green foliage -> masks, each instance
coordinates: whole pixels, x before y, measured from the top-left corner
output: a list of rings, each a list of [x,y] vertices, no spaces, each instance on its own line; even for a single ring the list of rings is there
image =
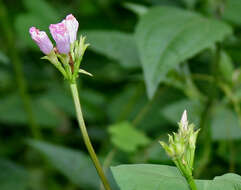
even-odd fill
[[[174,190],[178,189],[181,190],[188,190],[189,188],[183,177],[175,167],[161,165],[139,164],[137,165],[123,165],[111,168],[115,178],[121,190],[133,190],[131,189],[145,190],[149,189],[156,190],[167,190],[165,189]],[[214,178],[214,180],[196,180],[197,185],[199,190],[216,190],[223,189],[236,190],[241,188],[241,176],[234,174],[226,174],[219,177]]]
[[[213,117],[211,125],[212,127],[212,136],[214,140],[221,140],[236,139],[240,139],[241,137],[241,129],[239,123],[238,116],[233,111],[226,107],[222,106],[218,106],[216,109],[214,114]]]
[[[91,44],[89,48],[92,50],[104,55],[109,58],[117,61],[124,67],[129,68],[138,67],[140,63],[139,62],[139,58],[136,45],[134,40],[133,35],[116,31],[85,31],[87,37],[87,42]]]
[[[124,7],[125,7],[130,10],[137,14],[138,16],[142,16],[144,14],[148,11],[148,8],[145,6],[138,4],[127,2],[128,3],[124,3]]]
[[[27,13],[19,14],[15,21],[15,26],[17,33],[18,36],[24,44],[22,45],[27,45],[31,47],[35,47],[37,51],[37,47],[33,44],[28,32],[29,28],[32,26],[36,26],[41,30],[49,31],[48,30],[49,23],[57,23],[60,17],[58,13],[55,8],[54,8],[48,3],[44,0],[40,0],[32,1],[24,0],[23,2],[25,7],[28,11]]]
[[[0,161],[0,171],[1,169],[0,178],[0,184],[1,190],[11,190],[15,189],[22,190],[27,190],[28,188],[28,174],[26,170],[20,166],[14,163],[7,160],[1,158]]]
[[[135,152],[139,146],[145,146],[149,144],[150,143],[150,139],[143,133],[140,131],[136,129],[128,122],[122,122],[110,126],[109,128],[109,132],[111,135],[111,140],[113,144],[121,150],[127,152]]]
[[[81,187],[87,187],[92,189],[96,189],[98,186],[98,178],[93,165],[89,157],[85,154],[84,153],[59,146],[53,145],[45,142],[37,141],[29,141],[29,145],[44,155],[51,164],[54,167],[70,180],[75,184]]]
[[[229,21],[230,21],[235,24],[240,25],[241,23],[240,19],[241,13],[240,11],[241,7],[241,2],[236,0],[227,0],[224,11],[223,18],[228,20]]]
[[[199,101],[193,100],[183,99],[185,100],[181,100],[168,105],[169,106],[164,107],[162,111],[164,116],[170,121],[174,124],[178,123],[176,122],[181,118],[181,114],[185,109],[191,114],[188,114],[189,120],[193,122],[195,125],[199,126],[200,122],[200,117],[203,110],[203,106]]]
[[[168,72],[182,62],[192,57],[201,51],[212,46],[215,42],[223,40],[226,36],[231,34],[231,28],[224,23],[210,19],[204,18],[200,15],[195,13],[174,8],[166,7],[158,7],[149,10],[140,20],[136,30],[136,38],[138,46],[140,52],[141,62],[144,72],[145,80],[147,87],[148,96],[152,98],[160,82],[164,80]]]
[[[232,83],[232,78],[234,70],[234,68],[231,57],[226,53],[227,52],[222,51],[220,56],[220,60],[219,65],[220,73],[223,77],[224,80],[230,83]]]
[[[185,180],[178,172],[176,168],[165,166],[171,164],[171,160],[160,146],[159,141],[168,142],[168,134],[176,131],[176,126],[184,110],[187,109],[190,122],[195,124],[196,128],[201,128],[198,140],[193,173],[196,178],[210,180],[196,180],[199,190],[225,190],[240,189],[241,153],[241,101],[241,29],[241,0],[117,0],[86,1],[42,0],[0,1],[0,43],[0,156],[6,159],[1,159],[0,190],[40,190],[44,189],[55,190],[99,189],[100,185],[96,171],[90,160],[77,125],[76,114],[69,87],[53,66],[46,61],[40,59],[43,55],[31,39],[28,31],[30,26],[35,26],[49,34],[48,25],[59,22],[68,14],[72,13],[79,22],[79,35],[84,35],[90,45],[83,58],[81,68],[93,74],[92,78],[82,75],[78,79],[81,106],[89,135],[108,178],[112,179],[109,166],[120,165],[111,169],[121,190],[135,189],[156,190],[166,189],[189,190]],[[42,135],[41,141],[29,141],[30,146],[26,146],[23,142],[26,138],[31,138],[31,119],[36,122],[37,128]],[[30,100],[33,117],[29,118],[24,99],[24,95]],[[23,94],[19,84],[23,85],[28,95]],[[63,145],[68,148],[47,143],[52,142]],[[121,165],[127,164],[143,163],[146,165]],[[227,174],[217,177],[228,172],[234,172],[239,175]],[[119,190],[114,183],[111,190]],[[4,5],[8,17],[4,18]]]

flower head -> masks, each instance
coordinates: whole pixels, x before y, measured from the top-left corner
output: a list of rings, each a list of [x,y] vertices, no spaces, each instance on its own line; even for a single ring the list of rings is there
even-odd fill
[[[62,23],[52,24],[49,26],[50,32],[52,36],[56,43],[57,50],[62,54],[68,54],[70,51],[70,38],[69,33],[67,29],[66,25],[64,21],[60,22]]]
[[[63,21],[65,24],[69,34],[70,39],[70,43],[73,43],[76,39],[78,28],[79,24],[75,17],[71,14],[67,15],[65,20]]]
[[[31,36],[31,37],[36,43],[39,47],[42,52],[47,55],[50,54],[50,53],[53,49],[53,45],[49,38],[48,37],[46,33],[47,32],[41,31],[40,31],[36,28],[35,27],[31,27],[29,30],[29,32]]]
[[[171,157],[177,166],[182,172],[183,168],[185,168],[190,172],[192,172],[193,166],[194,157],[196,145],[196,141],[199,131],[199,130],[194,131],[194,126],[193,124],[189,124],[187,118],[187,111],[185,110],[179,123],[179,126],[178,133],[173,132],[173,135],[168,135],[169,137],[169,142],[168,144],[164,142],[160,142],[161,146],[165,149],[166,153]],[[185,167],[180,168],[180,164],[181,164]]]
[[[31,27],[29,31],[33,40],[37,43],[40,49],[47,55],[41,58],[49,61],[63,74],[64,78],[73,83],[75,82],[78,77],[80,73],[86,74],[92,76],[91,74],[84,70],[80,68],[80,65],[85,51],[89,44],[85,44],[85,37],[80,36],[80,40],[76,40],[79,23],[72,14],[68,14],[62,22],[56,24],[52,24],[49,26],[50,32],[52,36],[56,43],[56,47],[53,46],[46,33],[35,28],[36,27]]]

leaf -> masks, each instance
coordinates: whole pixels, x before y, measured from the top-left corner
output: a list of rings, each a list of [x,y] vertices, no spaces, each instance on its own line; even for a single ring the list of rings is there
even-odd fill
[[[148,8],[146,6],[139,4],[129,2],[125,2],[127,3],[124,3],[124,7],[125,7],[139,16],[141,16],[147,12],[148,10]]]
[[[16,164],[7,160],[0,158],[0,171],[1,169],[0,178],[0,184],[1,190],[15,190],[13,189],[20,190],[27,190],[28,188],[27,186],[28,182],[28,175],[26,170],[20,166],[19,166]]]
[[[72,182],[80,187],[90,189],[97,189],[99,186],[99,182],[97,174],[95,169],[91,161],[88,157],[88,156],[83,153],[82,152],[73,150],[59,146],[49,144],[49,143],[39,141],[35,141],[31,140],[32,141],[28,141],[28,144],[35,149],[42,153],[55,168]]]
[[[224,80],[230,83],[232,82],[232,77],[234,70],[234,68],[231,57],[224,51],[221,51],[219,65],[219,69],[220,73]]]
[[[130,34],[114,31],[93,30],[93,31],[89,30],[91,31],[85,31],[82,33],[86,33],[87,38],[86,38],[88,43],[90,43],[90,44],[89,48],[94,51],[98,53],[102,54],[111,59],[113,59],[119,62],[123,67],[128,68],[138,67],[140,64],[139,58],[136,45],[133,36]]]
[[[215,42],[223,40],[225,36],[231,34],[232,30],[227,24],[214,20],[205,18],[198,14],[192,12],[170,7],[156,7],[149,10],[146,14],[141,17],[136,29],[136,33],[135,35],[144,73],[145,81],[149,98],[153,96],[160,82],[164,80],[168,72],[173,69],[182,62],[194,56],[206,48],[212,46]]]
[[[169,166],[162,165],[140,164],[135,165],[122,165],[114,167],[111,167],[111,169],[115,179],[121,190],[180,190],[189,190],[188,184],[180,173],[177,168]],[[234,174],[226,174],[222,176],[217,177],[213,180],[195,180],[198,190],[237,190],[241,188],[241,176]]]
[[[111,135],[111,142],[117,147],[121,150],[127,152],[132,152],[136,151],[138,147],[148,145],[150,142],[149,138],[143,133],[132,126],[130,123],[126,122],[122,122],[110,126],[108,130]]]
[[[165,117],[174,124],[177,124],[180,120],[183,112],[186,108],[188,115],[188,120],[190,123],[194,123],[197,126],[199,126],[201,114],[204,108],[202,104],[198,101],[194,100],[185,99],[172,103],[171,103],[167,106],[163,108],[162,112]]]
[[[227,2],[225,2],[224,12],[223,14],[223,18],[231,22],[232,23],[239,25],[241,24],[241,19],[240,21],[241,14],[240,9],[241,11],[241,1],[237,0],[227,0]]]
[[[211,127],[212,133],[212,137],[214,140],[218,140],[239,139],[241,138],[241,130],[238,119],[237,115],[231,110],[229,108],[222,106],[218,106],[216,109],[212,118]]]
[[[114,177],[121,190],[168,190],[188,190],[188,186],[185,181],[185,180],[175,167],[160,165],[143,164],[140,164],[136,165],[123,165],[115,167],[111,167]]]

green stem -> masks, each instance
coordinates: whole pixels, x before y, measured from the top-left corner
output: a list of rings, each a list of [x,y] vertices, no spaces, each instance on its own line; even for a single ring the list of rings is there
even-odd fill
[[[90,140],[85,124],[83,117],[80,103],[79,98],[78,91],[76,83],[71,83],[70,86],[74,102],[77,115],[77,117],[80,129],[81,130],[84,141],[84,142],[92,160],[94,164],[98,174],[106,190],[111,190],[110,186],[105,175],[103,171],[100,163],[95,152]]]
[[[186,179],[188,183],[191,190],[197,190],[197,188],[194,180],[192,176],[193,175],[191,175],[185,176]]]
[[[14,68],[16,78],[16,82],[18,87],[19,93],[21,97],[25,111],[27,115],[28,120],[30,129],[32,134],[34,138],[38,139],[41,138],[41,133],[35,119],[32,107],[32,104],[30,96],[29,97],[27,86],[23,73],[22,63],[20,58],[19,53],[16,47],[14,36],[14,31],[13,31],[9,21],[7,13],[7,9],[4,5],[2,1],[3,0],[0,0],[0,23],[2,27],[3,31],[3,35],[4,34],[7,41],[6,44],[7,50],[9,53],[10,58]]]
[[[197,188],[195,182],[193,178],[191,169],[185,166],[180,160],[181,159],[175,159],[173,160],[176,165],[182,174],[185,178],[186,180],[189,185],[190,190],[197,190]]]

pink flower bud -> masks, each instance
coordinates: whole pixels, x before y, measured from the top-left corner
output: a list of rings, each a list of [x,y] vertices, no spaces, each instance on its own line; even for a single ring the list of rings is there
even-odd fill
[[[65,24],[69,34],[70,38],[70,43],[73,43],[76,39],[78,28],[79,24],[75,17],[71,14],[67,15],[65,20],[63,21]]]
[[[56,43],[56,46],[59,52],[60,53],[64,54],[68,54],[70,50],[70,38],[69,33],[66,26],[64,21],[60,22],[62,23],[52,24],[49,27],[52,36]]]
[[[29,32],[31,36],[31,37],[36,43],[39,47],[42,52],[47,55],[51,52],[53,48],[53,44],[52,43],[45,32],[44,31],[40,31],[36,28],[35,27],[31,27],[29,30]]]

